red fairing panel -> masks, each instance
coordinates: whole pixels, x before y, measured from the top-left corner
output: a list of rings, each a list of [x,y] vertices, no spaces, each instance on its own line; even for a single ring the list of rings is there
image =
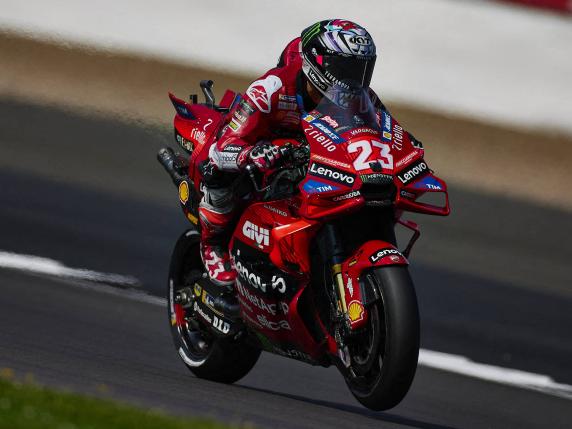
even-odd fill
[[[304,324],[299,312],[299,301],[309,283],[309,247],[318,223],[305,220],[293,215],[291,209],[286,201],[276,201],[251,204],[241,216],[230,245],[231,253],[238,275],[236,290],[244,321],[275,343],[293,345],[310,356],[317,359],[324,353],[324,349],[336,343],[328,340],[324,343],[317,343]],[[269,271],[272,264],[276,265]]]
[[[209,148],[214,141],[217,132],[223,124],[224,119],[224,115],[200,104],[190,104],[170,93],[168,94],[177,112],[174,119],[175,136],[178,143],[188,152],[192,152],[189,165],[189,176],[195,184],[196,189],[199,189],[200,178],[197,173],[198,169],[194,167],[208,157]]]
[[[345,298],[348,308],[348,313],[350,317],[350,325],[352,329],[357,329],[363,326],[367,320],[367,313],[363,305],[363,299],[360,286],[360,278],[366,271],[376,267],[395,265],[409,265],[408,260],[392,244],[379,240],[373,240],[365,243],[356,250],[356,252],[344,261],[341,268],[345,286]]]

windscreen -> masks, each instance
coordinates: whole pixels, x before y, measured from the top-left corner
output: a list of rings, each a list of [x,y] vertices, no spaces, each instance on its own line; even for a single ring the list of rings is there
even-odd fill
[[[337,89],[335,92],[336,102],[333,102],[324,96],[313,112],[321,121],[326,123],[339,134],[352,129],[365,127],[380,131],[380,126],[376,114],[376,109],[372,102],[368,92],[364,89],[348,90]]]

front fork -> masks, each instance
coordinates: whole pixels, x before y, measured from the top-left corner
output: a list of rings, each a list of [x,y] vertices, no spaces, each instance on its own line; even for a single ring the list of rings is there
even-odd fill
[[[346,368],[351,365],[351,361],[349,352],[344,340],[348,331],[348,304],[346,301],[345,285],[342,272],[342,263],[345,258],[345,254],[341,236],[334,224],[326,223],[322,229],[318,239],[318,244],[323,263],[330,268],[330,272],[333,282],[333,291],[335,299],[334,307],[336,312],[333,315],[334,335],[338,350],[338,354],[340,359]]]
[[[345,257],[343,245],[339,234],[335,225],[327,222],[323,227],[320,238],[320,251],[324,263],[331,268],[331,274],[334,282],[337,299],[337,304],[338,308],[343,314],[347,314],[347,305],[345,297],[345,286],[342,274],[341,265]]]

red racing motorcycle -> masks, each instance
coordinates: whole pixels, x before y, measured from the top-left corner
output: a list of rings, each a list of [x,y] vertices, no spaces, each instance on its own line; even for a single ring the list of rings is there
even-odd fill
[[[198,103],[195,94],[188,103],[169,94],[177,113],[174,122],[176,142],[191,156],[178,155],[168,148],[160,149],[158,158],[178,188],[183,212],[192,225],[179,239],[173,251],[168,281],[168,312],[173,338],[181,359],[197,377],[230,384],[243,377],[253,368],[262,350],[315,365],[337,366],[356,400],[372,410],[385,410],[395,406],[406,396],[416,371],[419,347],[419,313],[414,286],[409,274],[407,257],[420,233],[415,223],[400,218],[404,211],[444,216],[450,214],[446,183],[432,174],[423,158],[424,150],[387,112],[376,110],[366,92],[352,96],[343,107],[324,101],[312,111],[302,113],[301,124],[304,138],[275,140],[287,161],[278,170],[262,174],[249,165],[239,181],[237,192],[245,197],[245,208],[234,229],[229,249],[238,278],[231,291],[211,283],[203,267],[199,253],[200,229],[198,206],[201,196],[201,173],[198,166],[207,159],[210,146],[225,123],[225,117],[241,97],[227,90],[219,105],[215,105],[211,81],[201,81],[206,103]],[[396,223],[414,231],[403,251],[398,250],[395,232]],[[425,201],[427,196],[441,194],[441,205]]]

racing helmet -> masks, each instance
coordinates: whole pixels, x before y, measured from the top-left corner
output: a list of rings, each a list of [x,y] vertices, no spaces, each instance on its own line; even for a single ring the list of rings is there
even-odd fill
[[[362,27],[350,21],[339,19],[331,19],[318,22],[305,29],[301,35],[302,71],[310,83],[319,91],[332,102],[339,104],[340,94],[347,100],[347,93],[369,88],[376,59],[376,47],[369,33]]]

